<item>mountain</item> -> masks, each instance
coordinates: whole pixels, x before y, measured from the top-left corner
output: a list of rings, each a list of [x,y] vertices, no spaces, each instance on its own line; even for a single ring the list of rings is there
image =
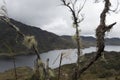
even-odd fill
[[[23,33],[26,35],[34,35],[35,37],[38,42],[38,48],[39,52],[44,52],[55,49],[61,49],[72,48],[76,48],[76,41],[71,38],[73,37],[69,36],[59,36],[50,32],[48,32],[39,28],[32,26],[26,25],[22,23],[15,20],[11,19],[11,22],[17,26],[21,31]],[[23,39],[18,35],[17,34],[11,27],[4,22],[2,21],[0,21],[0,55],[4,55],[8,53],[10,53],[10,49],[13,50],[13,53],[18,54],[28,54],[33,53],[33,50],[30,50],[25,47],[22,43]],[[81,36],[83,48],[93,46],[97,45],[96,44],[96,39],[93,37],[89,36],[85,37],[86,36]],[[106,38],[106,44],[109,45],[120,45],[120,39],[118,38]]]
[[[106,38],[106,44],[109,45],[109,44],[112,45],[118,45],[119,47],[120,43],[120,38]]]
[[[85,37],[86,36],[81,36],[81,39],[83,48],[93,46],[95,46],[96,40],[94,37],[89,36]],[[75,44],[76,46],[76,42],[73,38],[72,40],[72,36],[64,35],[60,37],[62,37],[63,38],[70,41],[70,42]]]
[[[83,46],[88,47],[97,45],[96,44],[96,38],[95,38],[91,36],[81,36],[81,39]],[[120,38],[105,38],[105,44],[108,45],[118,45],[119,47],[120,43]],[[75,42],[72,38],[72,36],[63,35],[65,36],[60,36],[63,38],[67,40],[69,40],[69,41],[74,43]]]
[[[41,52],[43,52],[55,49],[59,49],[72,48],[76,46],[69,41],[59,36],[54,34],[41,29],[33,26],[26,25],[20,22],[16,21],[12,19],[11,18],[11,22],[17,26],[21,31],[23,33],[26,35],[34,35],[36,39],[38,42],[38,50]],[[18,35],[17,34],[11,27],[4,22],[2,21],[0,21],[0,51],[1,55],[3,52],[4,54],[10,52],[9,48],[10,49],[12,49],[14,53],[20,54],[33,53],[32,50],[28,50],[25,46],[24,47],[22,43],[23,39]]]

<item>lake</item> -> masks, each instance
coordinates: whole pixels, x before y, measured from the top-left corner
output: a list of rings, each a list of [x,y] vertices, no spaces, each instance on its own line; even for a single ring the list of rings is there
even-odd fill
[[[77,49],[64,49],[62,50],[54,50],[46,52],[42,54],[40,54],[40,56],[43,62],[46,64],[46,60],[49,58],[50,62],[49,60],[49,66],[52,68],[57,68],[59,66],[59,62],[61,53],[64,53],[62,63],[62,65],[67,64],[75,63],[77,59],[77,53],[76,55]],[[17,56],[15,57],[16,61],[16,65],[17,67],[26,66],[33,67],[34,65],[34,60],[36,59],[36,55],[29,55],[25,56]],[[11,68],[13,68],[13,60],[11,59],[0,59],[0,72],[2,72]],[[105,49],[105,51],[113,51],[120,52],[120,46],[106,46]],[[83,54],[93,52],[97,51],[96,50],[96,48],[94,47],[89,47],[91,48],[86,48],[82,50],[82,52]]]

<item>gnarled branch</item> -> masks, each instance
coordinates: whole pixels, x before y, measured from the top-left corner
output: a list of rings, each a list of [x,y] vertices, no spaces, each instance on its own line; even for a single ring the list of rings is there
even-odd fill
[[[78,71],[78,75],[79,74],[77,77],[79,78],[83,72],[84,72],[96,61],[97,61],[100,56],[101,56],[102,52],[104,52],[105,43],[104,39],[106,31],[110,30],[116,23],[116,22],[108,26],[107,27],[105,23],[106,17],[107,12],[108,14],[109,8],[111,4],[109,0],[103,0],[105,1],[105,5],[103,10],[100,16],[100,25],[97,27],[96,32],[97,46],[97,51],[95,56],[91,58],[91,60],[84,66],[83,67],[83,68]]]

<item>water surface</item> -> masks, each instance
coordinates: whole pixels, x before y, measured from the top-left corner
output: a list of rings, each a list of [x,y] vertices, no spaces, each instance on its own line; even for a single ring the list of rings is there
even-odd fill
[[[77,53],[76,55],[77,49],[64,49],[62,50],[54,50],[46,52],[47,53],[40,54],[40,56],[43,62],[46,64],[46,61],[49,57],[50,62],[49,60],[49,65],[51,68],[55,68],[59,66],[59,62],[61,53],[65,54],[63,56],[62,65],[67,64],[75,63],[77,59]],[[17,67],[26,66],[33,67],[34,65],[34,61],[36,58],[36,56],[34,55],[28,55],[26,56],[16,56],[16,65]],[[0,59],[0,72],[2,72],[11,68],[13,68],[13,60],[11,59]],[[105,49],[107,51],[115,51],[120,52],[120,46],[106,46]],[[95,52],[96,50],[96,48],[94,47],[89,47],[91,48],[87,48],[83,49],[82,53],[84,54],[86,53]]]

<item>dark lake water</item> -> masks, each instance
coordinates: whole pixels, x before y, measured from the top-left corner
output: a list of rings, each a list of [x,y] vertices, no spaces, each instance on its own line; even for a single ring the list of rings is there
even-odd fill
[[[59,66],[59,62],[61,53],[64,53],[62,63],[62,65],[67,64],[75,63],[77,59],[77,53],[76,55],[77,50],[75,49],[64,49],[62,50],[54,50],[41,54],[40,55],[41,58],[44,63],[46,64],[46,61],[49,57],[50,62],[49,60],[49,65],[51,68],[55,68]],[[17,67],[26,66],[33,67],[34,65],[34,61],[36,58],[36,56],[34,55],[28,55],[26,56],[16,56],[16,65]],[[11,59],[0,59],[0,72],[2,72],[11,68],[13,68],[13,60]],[[120,46],[106,46],[105,49],[105,51],[115,51],[120,52]],[[96,51],[96,48],[94,47],[89,47],[91,48],[86,48],[82,50],[83,54],[92,52]]]

